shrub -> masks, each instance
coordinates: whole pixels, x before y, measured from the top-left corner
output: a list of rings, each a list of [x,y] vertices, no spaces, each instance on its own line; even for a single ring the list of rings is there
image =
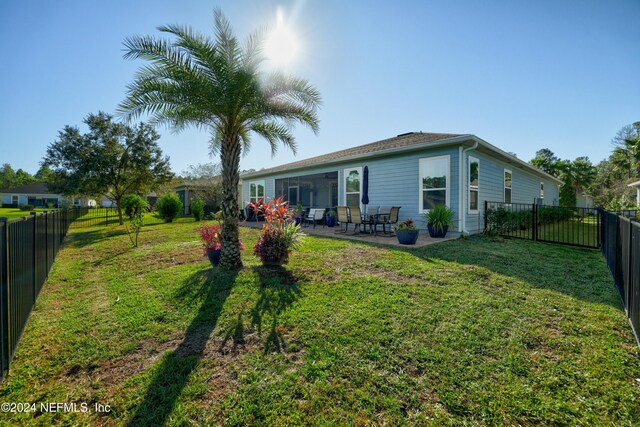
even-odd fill
[[[123,210],[127,216],[131,219],[135,216],[141,215],[149,210],[149,205],[147,201],[139,195],[133,194],[125,194],[120,201],[120,205]]]
[[[397,230],[416,230],[418,229],[415,225],[414,221],[410,218],[409,218],[397,226]]]
[[[449,226],[453,224],[453,212],[450,208],[445,205],[436,205],[424,215],[424,220],[436,230],[442,232],[445,226]]]
[[[266,222],[258,239],[254,247],[254,255],[260,258],[263,263],[287,263],[289,255],[294,249],[298,249],[303,235],[300,231],[300,226],[295,224],[292,220],[296,213],[291,211],[288,206],[288,203],[283,201],[283,197],[280,197],[265,205],[262,201],[250,205],[256,213],[263,213]]]
[[[30,211],[34,210],[34,205],[28,204],[23,204],[19,206],[19,209],[22,211]]]
[[[192,201],[191,206],[192,214],[195,220],[199,222],[203,219],[205,212],[205,204],[203,200],[198,196],[196,196]]]
[[[169,192],[170,193],[166,193],[159,198],[156,203],[156,209],[159,216],[161,218],[166,222],[171,222],[180,215],[184,208],[183,204],[177,194]]]
[[[213,215],[213,219],[217,221],[222,221],[222,210],[219,210]]]

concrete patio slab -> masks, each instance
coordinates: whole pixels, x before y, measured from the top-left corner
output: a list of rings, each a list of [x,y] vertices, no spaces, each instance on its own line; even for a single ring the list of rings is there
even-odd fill
[[[371,243],[408,248],[417,248],[439,243],[450,240],[454,240],[460,237],[460,233],[456,232],[448,232],[446,238],[431,238],[426,230],[421,230],[417,241],[415,245],[400,245],[395,235],[383,235],[380,233],[374,235],[367,233],[353,235],[353,229],[351,226],[347,233],[339,233],[340,227],[324,227],[319,225],[314,228],[310,226],[301,229],[305,234],[356,241],[367,243]],[[262,228],[264,222],[247,222],[242,223],[245,227],[255,228]]]

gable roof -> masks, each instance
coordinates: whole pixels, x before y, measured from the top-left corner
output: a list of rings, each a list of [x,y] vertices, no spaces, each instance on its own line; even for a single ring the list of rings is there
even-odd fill
[[[559,179],[514,156],[471,134],[430,133],[418,132],[410,132],[394,137],[326,154],[257,171],[242,175],[243,179],[265,176],[274,173],[288,172],[307,168],[312,166],[334,164],[359,159],[384,156],[388,154],[439,147],[441,146],[466,144],[478,144],[477,147],[490,152],[495,156],[510,164],[561,184],[563,182]]]
[[[342,150],[306,159],[285,164],[280,166],[264,169],[244,175],[243,177],[248,177],[265,175],[270,173],[294,170],[321,164],[331,163],[335,163],[352,159],[365,157],[390,150],[436,142],[469,135],[460,134],[438,133],[411,132],[398,135],[398,136]]]
[[[27,194],[55,194],[50,191],[47,186],[46,182],[42,181],[23,185],[11,188],[0,190],[0,193]]]

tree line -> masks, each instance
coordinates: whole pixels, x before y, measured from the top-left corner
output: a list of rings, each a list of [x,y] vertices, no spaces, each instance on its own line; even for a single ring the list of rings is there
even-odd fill
[[[577,157],[574,161],[558,158],[550,149],[545,148],[538,151],[530,163],[540,169],[562,180],[559,198],[559,206],[575,207],[577,193],[582,192],[592,197],[595,206],[613,210],[618,210],[637,207],[635,197],[635,191],[627,185],[640,179],[640,121],[620,128],[612,140],[612,153],[608,158],[595,165],[585,156]]]

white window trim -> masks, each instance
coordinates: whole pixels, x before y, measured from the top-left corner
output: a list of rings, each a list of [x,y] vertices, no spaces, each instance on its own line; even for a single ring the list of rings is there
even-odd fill
[[[544,182],[540,182],[540,199],[543,200],[544,200]]]
[[[505,204],[512,204],[513,202],[513,175],[512,170],[506,169],[504,169],[503,174],[503,201]],[[511,176],[511,187],[508,188],[512,191],[511,192],[510,196],[511,200],[507,203],[506,198],[506,188],[507,190],[506,183],[506,173],[509,173]]]
[[[479,192],[480,184],[480,159],[472,156],[468,156],[467,181],[467,209],[469,214],[479,214],[480,204]],[[472,187],[470,182],[471,174],[471,164],[474,160],[478,165],[478,183],[474,190],[478,193],[477,204],[477,209],[471,209],[470,206],[471,199],[470,195],[472,190]]]
[[[15,204],[19,204],[19,195],[15,194],[12,194],[11,197],[11,204],[14,204],[13,199],[14,201],[14,196],[17,200]]]
[[[444,155],[442,156],[438,156],[422,158],[419,159],[418,193],[418,212],[422,213],[426,213],[430,210],[423,209],[423,180],[425,165],[428,161],[435,160],[446,159],[446,187],[444,188],[446,192],[445,201],[446,206],[450,208],[450,195],[451,191],[450,189],[451,185],[450,176],[450,155]],[[433,190],[439,190],[437,189],[430,189]]]
[[[354,167],[352,168],[345,168],[343,171],[343,202],[344,206],[347,206],[347,186],[346,184],[347,178],[350,172],[355,170],[359,172],[359,178],[360,176],[359,185],[359,205],[362,210],[362,205],[361,201],[362,197],[363,175],[363,167]],[[348,194],[356,194],[352,192]]]
[[[265,180],[256,180],[258,181],[253,181],[249,182],[248,191],[248,200],[251,204],[256,202],[261,198],[265,201],[266,201],[266,187]],[[256,193],[255,200],[252,200],[251,192],[251,188],[252,184],[256,186]],[[263,193],[262,198],[258,194],[258,188],[261,184],[263,188]]]

